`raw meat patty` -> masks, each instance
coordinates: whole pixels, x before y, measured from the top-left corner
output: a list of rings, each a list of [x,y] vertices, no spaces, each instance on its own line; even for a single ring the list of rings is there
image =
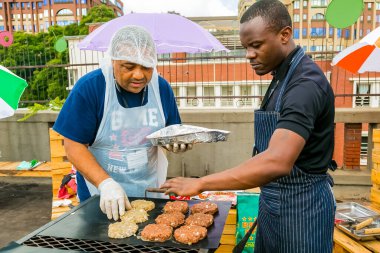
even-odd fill
[[[186,219],[186,225],[195,225],[205,227],[207,228],[208,227],[212,224],[214,219],[213,216],[214,215],[209,214],[199,213],[195,213],[191,215]]]
[[[172,202],[167,202],[164,207],[163,210],[165,213],[178,212],[184,213],[184,214],[188,212],[188,203],[184,201],[170,201]]]
[[[190,208],[192,214],[197,213],[201,213],[212,214],[212,215],[216,213],[218,211],[218,207],[217,204],[207,201],[199,203],[198,203],[194,205]]]
[[[169,239],[170,239],[173,230],[172,227],[164,224],[150,224],[146,226],[145,227],[141,233],[141,239],[146,241],[163,242]]]
[[[173,212],[171,213],[165,213],[158,216],[155,220],[156,223],[159,224],[165,224],[175,228],[185,223],[185,216],[183,213],[179,212]]]
[[[207,233],[207,229],[204,227],[193,225],[185,225],[175,230],[174,234],[174,238],[179,242],[181,243],[190,245],[198,242],[206,237]]]

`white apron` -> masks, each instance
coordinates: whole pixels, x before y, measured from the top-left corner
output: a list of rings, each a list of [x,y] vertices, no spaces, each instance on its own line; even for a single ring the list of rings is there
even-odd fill
[[[147,187],[159,187],[166,179],[168,163],[166,157],[161,148],[155,147],[146,138],[146,136],[166,126],[159,91],[158,75],[155,68],[151,81],[148,85],[148,102],[146,105],[132,108],[125,108],[120,105],[118,101],[112,67],[108,58],[108,63],[101,64],[101,68],[106,80],[106,87],[104,109],[103,117],[101,122],[94,142],[89,149],[103,169],[116,181],[122,186],[128,196],[139,197],[143,197]],[[87,185],[91,195],[99,194],[96,187],[86,180]]]

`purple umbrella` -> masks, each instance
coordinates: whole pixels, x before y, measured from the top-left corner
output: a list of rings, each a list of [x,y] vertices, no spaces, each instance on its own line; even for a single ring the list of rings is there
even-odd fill
[[[85,50],[106,51],[110,43],[111,38],[116,31],[121,28],[128,25],[135,25],[142,26],[150,32],[156,44],[158,54],[159,53],[170,53],[179,52],[196,53],[216,51],[229,51],[209,32],[197,24],[182,16],[173,14],[143,13],[132,13],[112,20],[102,25],[90,34],[77,45],[80,49]]]

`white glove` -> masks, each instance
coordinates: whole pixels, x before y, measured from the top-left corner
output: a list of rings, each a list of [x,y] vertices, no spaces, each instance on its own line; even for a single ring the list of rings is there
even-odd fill
[[[192,149],[193,145],[194,144],[188,143],[190,144],[182,144],[174,143],[172,144],[167,144],[165,145],[165,149],[167,149],[167,150],[175,153],[180,152],[184,152]]]
[[[125,192],[121,186],[115,181],[111,178],[107,178],[99,184],[98,189],[100,192],[100,208],[107,216],[109,220],[113,218],[116,222],[119,218],[119,214],[121,216],[125,214],[125,209],[131,209],[131,205]]]

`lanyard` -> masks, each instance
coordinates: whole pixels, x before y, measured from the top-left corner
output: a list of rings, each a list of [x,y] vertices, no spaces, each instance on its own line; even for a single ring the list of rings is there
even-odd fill
[[[121,98],[124,104],[122,105],[126,107],[124,108],[129,108],[129,106],[126,98],[122,93],[122,91],[120,85],[119,86],[114,78],[114,81],[116,88],[117,89],[121,96]],[[147,86],[145,86],[143,90],[141,105],[142,106],[143,106],[145,99],[147,88]]]

